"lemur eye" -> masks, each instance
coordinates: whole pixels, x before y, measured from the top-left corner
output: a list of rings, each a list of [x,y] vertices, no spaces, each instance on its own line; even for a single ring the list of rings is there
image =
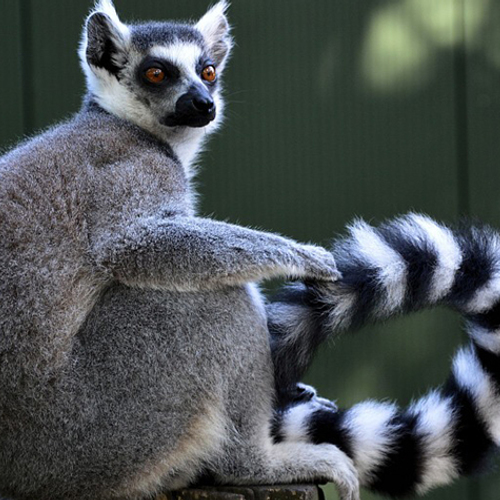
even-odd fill
[[[208,65],[210,66],[205,67],[202,72],[201,75],[203,79],[209,82],[211,82],[215,81],[216,77],[216,71],[214,66],[212,65]]]
[[[165,73],[162,69],[155,67],[151,67],[145,71],[145,76],[148,81],[152,83],[161,83],[165,78]]]

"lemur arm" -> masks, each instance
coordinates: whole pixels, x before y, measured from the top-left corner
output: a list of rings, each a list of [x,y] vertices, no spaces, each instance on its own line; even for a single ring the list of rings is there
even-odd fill
[[[444,304],[465,313],[481,312],[490,308],[500,297],[500,235],[488,227],[468,227],[453,230],[422,215],[410,214],[374,228],[359,220],[351,226],[349,236],[334,243],[332,251],[343,278],[333,284],[294,284],[287,287],[267,306],[278,392],[284,404],[293,394],[293,389],[310,365],[318,345],[327,338],[344,331],[358,328],[369,322],[386,319],[392,316],[440,304]]]
[[[175,217],[143,217],[136,220],[119,233],[102,231],[93,244],[93,258],[98,267],[120,281],[132,286],[168,289],[186,291],[241,284],[279,276],[287,276],[295,278],[311,278],[323,280],[335,280],[338,276],[333,255],[322,248],[300,244],[277,235],[209,219],[179,216]]]

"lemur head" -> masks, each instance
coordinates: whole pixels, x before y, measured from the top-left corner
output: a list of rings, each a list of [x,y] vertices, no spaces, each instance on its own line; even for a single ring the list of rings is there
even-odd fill
[[[186,136],[200,136],[195,131],[203,127],[203,134],[216,128],[219,121],[222,103],[219,90],[219,81],[232,45],[228,24],[225,14],[227,6],[226,0],[222,0],[210,9],[196,24],[182,24],[170,22],[154,22],[127,25],[121,22],[111,0],[99,0],[87,19],[79,53],[83,69],[86,75],[88,90],[94,100],[107,111],[136,124],[165,140],[187,140]]]

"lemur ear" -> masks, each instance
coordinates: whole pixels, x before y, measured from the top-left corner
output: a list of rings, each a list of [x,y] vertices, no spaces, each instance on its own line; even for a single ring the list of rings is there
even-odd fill
[[[229,5],[226,0],[221,0],[208,11],[197,23],[196,27],[202,34],[208,46],[212,56],[219,70],[222,70],[232,47],[233,41],[230,35],[230,27],[225,13]]]
[[[130,33],[128,27],[119,20],[118,16],[111,0],[100,0],[87,19],[84,30],[82,42],[80,50],[80,57],[90,65],[99,68],[105,69],[113,75],[117,75],[126,59],[126,51],[130,37]]]

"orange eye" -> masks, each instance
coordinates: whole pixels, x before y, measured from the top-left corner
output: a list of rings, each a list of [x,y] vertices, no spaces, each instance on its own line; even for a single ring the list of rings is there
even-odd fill
[[[148,81],[152,83],[161,83],[165,78],[165,73],[162,69],[154,67],[147,69],[145,73],[145,76]]]
[[[208,65],[210,66],[205,67],[202,72],[201,75],[204,80],[210,82],[214,82],[216,78],[216,71],[214,66],[212,65]]]

